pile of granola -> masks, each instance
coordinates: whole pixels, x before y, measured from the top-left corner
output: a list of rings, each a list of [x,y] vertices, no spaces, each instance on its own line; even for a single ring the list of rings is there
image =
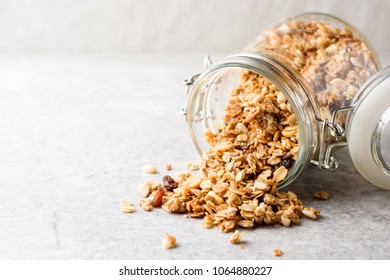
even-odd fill
[[[269,224],[288,226],[299,223],[302,215],[315,220],[320,213],[319,209],[305,207],[293,192],[282,192],[277,189],[278,183],[284,180],[297,159],[300,141],[297,119],[287,99],[279,89],[264,77],[249,71],[242,71],[240,84],[231,92],[224,114],[222,127],[215,133],[209,130],[204,134],[211,148],[202,155],[200,164],[189,164],[188,169],[192,171],[200,170],[201,176],[196,176],[189,172],[181,172],[174,178],[165,175],[162,184],[147,182],[140,186],[141,194],[150,200],[141,200],[140,205],[147,211],[162,206],[168,213],[185,213],[188,217],[203,218],[203,227],[209,229],[217,226],[222,232],[231,232],[238,227],[251,228],[256,225]],[[307,79],[324,114],[328,115],[337,108],[348,105],[360,86],[374,73],[379,69],[374,56],[364,42],[354,36],[353,32],[345,29],[341,30],[319,22],[288,22],[267,32],[251,47],[255,50],[271,50],[283,55],[291,61],[296,69]],[[236,230],[230,242],[237,243],[243,235]],[[315,197],[322,200],[328,199],[327,192],[316,192]],[[155,173],[153,168],[147,167],[146,172]]]
[[[210,145],[210,149],[203,154],[201,163],[199,165],[202,177],[193,176],[190,172],[179,173],[175,179],[165,175],[162,185],[148,182],[141,185],[140,190],[144,197],[153,197],[152,203],[154,207],[161,205],[165,210],[171,213],[187,213],[189,217],[204,217],[203,226],[208,229],[217,225],[222,232],[230,232],[238,226],[246,228],[250,228],[258,224],[281,224],[288,227],[291,223],[298,223],[302,214],[312,218],[319,214],[319,210],[312,208],[304,208],[301,202],[294,193],[277,191],[277,183],[286,178],[288,171],[293,165],[299,150],[299,132],[296,117],[286,98],[276,87],[263,77],[248,71],[242,71],[241,81],[237,88],[231,93],[224,117],[224,125],[216,135],[207,130],[205,135]],[[196,165],[188,165],[189,170],[194,170]]]

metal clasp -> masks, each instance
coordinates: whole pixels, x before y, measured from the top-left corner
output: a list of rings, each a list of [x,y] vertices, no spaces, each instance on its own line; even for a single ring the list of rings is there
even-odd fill
[[[188,97],[190,90],[191,86],[195,83],[197,79],[200,75],[200,73],[190,77],[189,79],[185,79],[183,82],[183,83],[185,87],[185,95],[187,95]],[[212,62],[210,57],[207,53],[204,58],[203,69],[205,69],[212,65]],[[186,114],[187,116],[187,108],[182,108],[181,110],[181,114],[185,116]]]
[[[337,119],[341,113],[350,111],[355,107],[351,106],[348,106],[336,109],[332,114],[332,118],[330,122],[326,119],[324,120],[317,118],[317,120],[321,127],[319,147],[318,160],[311,160],[311,163],[317,165],[319,170],[323,168],[329,170],[333,170],[338,168],[338,162],[336,158],[332,154],[332,150],[337,147],[346,146],[347,142],[345,139],[345,128],[341,123],[337,123]],[[330,134],[333,138],[328,135]]]

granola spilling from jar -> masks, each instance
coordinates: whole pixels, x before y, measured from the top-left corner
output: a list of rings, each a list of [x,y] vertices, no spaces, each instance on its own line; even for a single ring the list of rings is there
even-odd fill
[[[317,101],[321,107],[322,114],[326,117],[330,119],[331,113],[338,108],[350,105],[352,99],[363,84],[368,78],[378,71],[379,63],[377,63],[376,58],[366,43],[362,38],[358,38],[353,31],[347,28],[337,28],[323,22],[313,21],[288,21],[283,24],[271,29],[260,36],[255,42],[251,44],[248,50],[252,51],[263,50],[270,50],[281,54],[289,59],[293,65],[307,80],[315,93]]]
[[[257,225],[266,224],[289,226],[300,222],[302,216],[315,220],[321,211],[312,207],[305,207],[293,192],[280,192],[277,188],[279,182],[286,179],[298,156],[300,140],[299,129],[296,117],[289,102],[280,90],[264,77],[249,71],[242,71],[240,82],[230,95],[224,111],[222,127],[216,132],[206,131],[205,136],[211,148],[203,154],[200,164],[189,164],[186,168],[190,171],[200,170],[201,175],[195,176],[188,172],[179,173],[175,178],[164,176],[163,186],[150,188],[149,196],[153,197],[153,207],[161,206],[170,213],[185,213],[188,217],[203,217],[203,227],[209,229],[217,226],[222,232],[232,232],[238,227],[251,228]],[[322,22],[308,21],[289,21],[264,33],[249,49],[253,51],[269,50],[282,55],[297,69],[308,82],[315,95],[316,102],[320,105],[322,117],[330,119],[332,114],[336,109],[350,105],[354,96],[365,81],[378,70],[379,65],[374,54],[364,40],[358,37],[355,32],[343,27],[337,28]],[[326,200],[329,195],[325,192],[318,192],[314,195],[317,199]],[[345,115],[339,121],[345,121]]]
[[[167,175],[163,177],[162,186],[148,182],[141,188],[143,196],[151,196],[155,202],[156,196],[165,210],[171,213],[185,213],[190,217],[198,217],[203,218],[203,227],[209,229],[217,226],[222,232],[229,232],[234,230],[238,227],[249,228],[262,224],[278,224],[286,226],[300,222],[302,215],[312,218],[320,213],[316,208],[304,208],[302,203],[293,192],[282,192],[277,190],[278,183],[286,178],[289,170],[294,164],[299,150],[299,132],[296,117],[289,103],[282,93],[271,83],[260,75],[245,70],[241,74],[241,82],[231,94],[224,112],[223,125],[215,135],[210,131],[206,132],[205,136],[210,145],[210,149],[203,154],[199,167],[201,176],[195,176],[190,172],[181,172],[174,179]]]

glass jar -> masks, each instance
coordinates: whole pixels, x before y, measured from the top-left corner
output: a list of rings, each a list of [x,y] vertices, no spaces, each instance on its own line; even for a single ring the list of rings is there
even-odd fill
[[[279,189],[289,184],[310,164],[315,164],[320,169],[335,169],[339,166],[333,154],[335,148],[348,145],[353,162],[360,173],[373,184],[390,189],[390,108],[390,72],[389,68],[379,71],[381,67],[375,51],[363,35],[356,28],[336,17],[320,13],[305,13],[285,20],[279,24],[263,32],[240,53],[225,57],[213,64],[206,56],[205,70],[185,81],[189,102],[184,112],[196,148],[202,155],[210,146],[204,134],[213,135],[226,128],[229,118],[234,118],[235,114],[226,114],[226,108],[233,106],[231,100],[244,91],[251,105],[268,99],[269,104],[261,105],[267,110],[273,108],[293,121],[278,124],[281,131],[267,135],[271,140],[264,144],[271,147],[277,145],[296,144],[298,148],[282,156],[289,160],[287,177],[279,183]],[[238,114],[246,110],[245,105],[236,105]],[[267,95],[269,90],[273,90],[274,97]]]

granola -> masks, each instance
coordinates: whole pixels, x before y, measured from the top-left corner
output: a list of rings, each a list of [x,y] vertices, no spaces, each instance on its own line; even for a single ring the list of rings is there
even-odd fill
[[[243,234],[243,232],[242,234],[239,230],[235,230],[235,232],[231,235],[230,240],[230,241],[232,244],[236,244],[240,242],[242,238]]]
[[[203,155],[199,165],[201,176],[196,176],[188,172],[177,173],[175,178],[168,176],[163,177],[163,187],[149,191],[149,195],[162,204],[163,209],[170,213],[186,213],[188,217],[203,217],[203,227],[209,229],[216,226],[223,232],[231,232],[238,227],[249,228],[264,224],[279,224],[286,227],[299,223],[304,208],[302,203],[293,192],[282,192],[277,190],[278,183],[286,178],[297,157],[299,150],[299,131],[296,118],[287,100],[279,90],[265,78],[252,72],[243,71],[241,75],[241,82],[231,94],[224,112],[223,124],[217,133],[206,132],[206,137],[209,141],[210,147]]]
[[[302,74],[312,88],[322,113],[324,117],[330,119],[332,112],[338,108],[350,105],[354,96],[365,81],[378,70],[379,66],[375,59],[375,55],[363,39],[355,32],[347,27],[343,28],[338,28],[327,23],[318,21],[306,20],[294,20],[288,21],[261,34],[247,49],[251,51],[268,50],[278,53],[289,60],[290,64]],[[344,117],[341,121],[345,121]]]
[[[164,233],[164,237],[162,241],[162,244],[165,249],[171,249],[175,247],[176,245],[176,239],[173,235],[166,233]]]
[[[126,200],[122,200],[124,201],[121,201],[120,205],[121,209],[122,212],[127,213],[132,213],[136,212],[136,209],[135,209],[133,204],[130,202]]]
[[[314,197],[319,200],[328,200],[329,196],[329,193],[325,191],[319,191],[314,193]]]
[[[145,165],[143,166],[143,170],[144,172],[149,174],[153,174],[157,173],[157,169],[154,165],[150,164]]]
[[[273,251],[273,255],[277,257],[284,255],[283,254],[282,250],[278,249],[274,249]]]
[[[144,210],[147,211],[151,211],[153,209],[153,205],[151,200],[140,200],[139,203],[140,207]]]
[[[300,133],[297,118],[289,101],[279,89],[267,79],[260,75],[247,70],[242,70],[239,84],[230,94],[222,118],[222,122],[217,131],[206,130],[204,136],[210,146],[203,154],[199,164],[187,164],[187,172],[178,173],[174,178],[164,177],[164,188],[150,190],[147,196],[162,197],[161,204],[168,213],[185,213],[186,217],[203,218],[203,227],[207,229],[217,227],[224,232],[231,232],[239,227],[252,228],[258,225],[268,224],[287,227],[300,222],[302,216],[315,220],[320,213],[318,209],[304,206],[293,192],[283,192],[276,189],[279,183],[287,178],[298,157],[300,145]],[[270,30],[253,45],[254,50],[269,50],[282,55],[302,74],[312,88],[323,117],[329,118],[332,112],[338,108],[349,105],[358,88],[377,70],[378,66],[370,47],[353,32],[346,29],[339,29],[320,22],[307,21],[303,22],[288,22]],[[315,192],[315,198],[324,200],[328,198],[328,192]],[[201,176],[190,173],[199,169]]]

